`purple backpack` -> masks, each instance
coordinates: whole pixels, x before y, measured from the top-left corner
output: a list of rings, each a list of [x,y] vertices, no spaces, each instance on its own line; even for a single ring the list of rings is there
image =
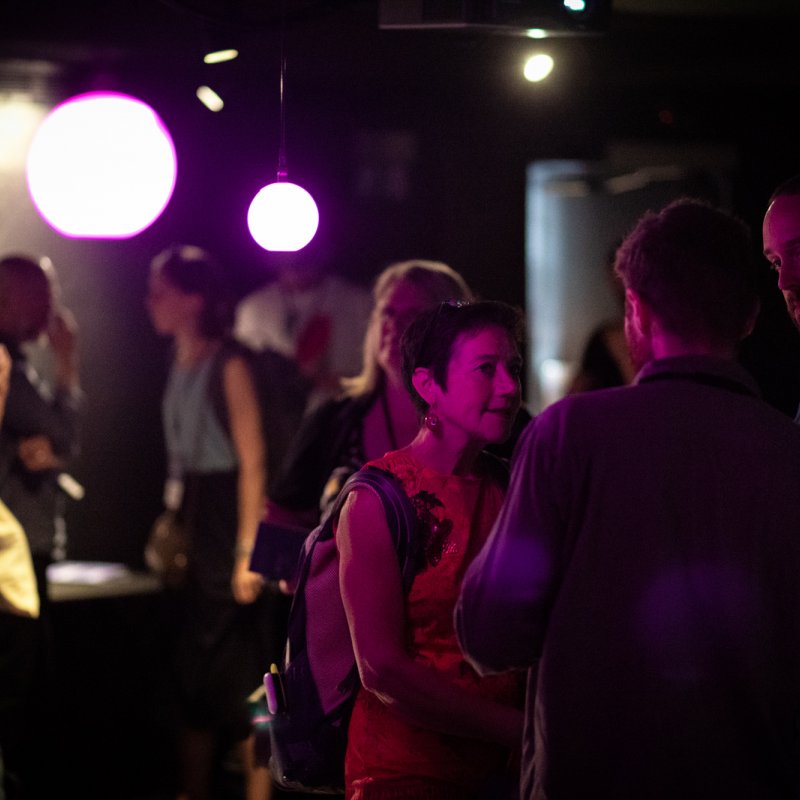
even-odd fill
[[[344,765],[348,726],[355,697],[360,684],[347,621],[339,589],[338,554],[334,538],[334,527],[343,504],[351,489],[364,487],[374,491],[382,501],[388,525],[396,546],[404,591],[408,592],[415,574],[414,537],[417,522],[414,510],[398,479],[390,473],[375,467],[364,467],[349,478],[319,524],[306,538],[298,565],[297,584],[288,619],[288,636],[280,669],[267,673],[263,678],[273,719],[269,727],[270,748],[269,767],[273,781],[283,789],[322,794],[342,794],[344,790]]]

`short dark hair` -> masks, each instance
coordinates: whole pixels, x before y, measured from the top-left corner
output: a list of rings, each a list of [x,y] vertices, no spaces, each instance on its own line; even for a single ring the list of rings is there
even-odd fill
[[[182,244],[174,244],[161,251],[151,262],[151,269],[154,273],[162,275],[167,281],[186,294],[198,294],[203,300],[203,309],[200,319],[200,330],[202,334],[211,338],[221,338],[228,335],[233,326],[235,305],[233,295],[220,265],[211,253],[198,246]]]
[[[15,281],[28,284],[35,287],[44,294],[51,292],[52,286],[51,274],[46,267],[48,260],[37,259],[31,256],[20,254],[11,254],[0,259],[0,272],[11,281]]]
[[[669,332],[686,339],[724,345],[738,342],[743,336],[758,306],[757,291],[758,265],[754,256],[750,230],[744,222],[730,213],[699,199],[683,197],[673,201],[657,212],[647,211],[619,246],[614,267],[626,287],[632,289],[653,311]]]
[[[800,174],[797,174],[781,182],[774,190],[771,195],[767,204],[769,206],[777,197],[799,195],[800,193]]]
[[[437,384],[443,388],[447,388],[447,373],[455,341],[462,334],[475,333],[490,327],[498,327],[506,331],[512,341],[521,349],[524,337],[524,320],[522,312],[518,308],[499,301],[483,301],[471,302],[445,301],[419,315],[404,333],[401,344],[403,360],[403,376],[405,385],[419,411],[424,414],[428,408],[428,404],[415,390],[412,380],[415,369],[422,367],[430,369]]]
[[[0,297],[2,337],[6,343],[22,344],[27,341],[32,341],[46,329],[51,314],[58,303],[59,291],[57,277],[51,261],[46,257],[37,258],[23,253],[13,253],[0,259]],[[27,298],[27,302],[20,302],[23,297]]]

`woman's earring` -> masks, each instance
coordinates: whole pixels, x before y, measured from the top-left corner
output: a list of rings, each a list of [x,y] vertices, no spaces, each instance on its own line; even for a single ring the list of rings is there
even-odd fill
[[[424,418],[424,424],[431,432],[435,432],[439,429],[440,425],[440,420],[436,414],[430,409]]]

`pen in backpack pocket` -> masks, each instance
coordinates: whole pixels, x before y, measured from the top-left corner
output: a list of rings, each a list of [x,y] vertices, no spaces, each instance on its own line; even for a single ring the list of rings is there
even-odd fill
[[[265,674],[264,679],[268,709],[273,714],[286,710],[286,700],[280,674],[277,665],[272,663],[269,672]]]

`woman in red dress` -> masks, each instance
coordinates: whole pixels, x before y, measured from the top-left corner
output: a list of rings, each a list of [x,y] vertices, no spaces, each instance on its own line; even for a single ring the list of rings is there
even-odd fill
[[[521,675],[509,674],[480,678],[466,662],[458,648],[453,625],[453,610],[464,571],[485,540],[503,500],[505,466],[483,448],[506,439],[520,406],[520,312],[502,303],[480,302],[471,304],[445,303],[419,316],[402,339],[404,379],[423,421],[413,442],[369,463],[396,475],[418,513],[420,566],[408,595],[403,592],[397,558],[380,501],[370,490],[357,489],[348,498],[337,525],[341,588],[362,684],[350,724],[345,770],[347,799],[358,800],[475,798],[492,794],[487,782],[500,773],[522,741]]]

